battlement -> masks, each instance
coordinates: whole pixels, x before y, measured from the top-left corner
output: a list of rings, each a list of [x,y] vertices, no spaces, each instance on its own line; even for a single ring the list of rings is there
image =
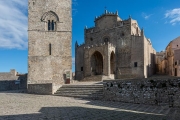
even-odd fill
[[[116,13],[110,12],[109,13],[106,9],[105,12],[106,13],[101,14],[103,15],[97,16],[95,17],[95,21],[99,20],[100,19],[105,16],[118,16],[118,11],[114,12]]]

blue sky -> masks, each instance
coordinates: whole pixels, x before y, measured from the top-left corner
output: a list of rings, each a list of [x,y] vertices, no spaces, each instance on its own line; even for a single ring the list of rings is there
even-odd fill
[[[83,0],[73,0],[73,9],[72,16],[73,20],[72,45],[72,58],[74,62],[74,46],[76,39],[80,44],[84,42],[84,26],[90,27],[94,27],[94,20],[95,16],[99,16],[104,13],[105,7],[108,11],[112,12],[119,11],[119,16],[123,19],[128,19],[130,14],[133,19],[137,20],[141,29],[143,27],[147,38],[150,38],[154,48],[158,51],[164,50],[168,43],[172,40],[180,36],[180,0],[89,0],[91,1]],[[27,73],[27,68],[28,64],[27,62],[28,50],[27,27],[28,29],[27,22],[27,17],[28,15],[27,10],[28,0],[0,0],[0,72],[7,72],[12,68],[16,70],[21,73]],[[73,65],[73,71],[74,69],[74,63]]]

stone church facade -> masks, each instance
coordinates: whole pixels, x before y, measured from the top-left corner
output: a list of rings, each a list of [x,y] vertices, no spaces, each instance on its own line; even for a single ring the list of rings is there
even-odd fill
[[[145,37],[143,29],[140,29],[136,20],[133,20],[130,16],[127,20],[123,20],[118,16],[118,12],[114,13],[108,12],[106,9],[105,13],[100,16],[95,18],[95,26],[91,28],[84,28],[84,35],[85,43],[79,46],[76,41],[75,50],[75,80],[92,79],[90,78],[97,79],[119,79],[140,78],[147,78],[155,73],[155,56],[156,52],[152,46],[151,41]]]
[[[45,94],[52,94],[63,84],[64,84],[67,77],[70,77],[72,66],[71,44],[72,40],[72,29],[71,4],[71,0],[29,0],[28,17],[28,39],[29,39],[28,43],[29,47],[28,54],[28,93]]]

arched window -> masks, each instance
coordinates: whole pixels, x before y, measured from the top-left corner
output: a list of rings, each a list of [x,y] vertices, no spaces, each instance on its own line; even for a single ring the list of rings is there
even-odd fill
[[[51,11],[48,11],[50,12],[47,12],[42,16],[41,21],[44,22],[45,22],[45,30],[48,31],[56,31],[57,29],[57,22],[59,22],[59,18],[55,12]]]

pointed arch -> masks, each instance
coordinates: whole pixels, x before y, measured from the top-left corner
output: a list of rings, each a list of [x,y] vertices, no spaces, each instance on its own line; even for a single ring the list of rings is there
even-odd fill
[[[103,73],[103,57],[101,53],[97,51],[96,51],[92,54],[91,59],[91,71],[93,75],[102,75]]]

